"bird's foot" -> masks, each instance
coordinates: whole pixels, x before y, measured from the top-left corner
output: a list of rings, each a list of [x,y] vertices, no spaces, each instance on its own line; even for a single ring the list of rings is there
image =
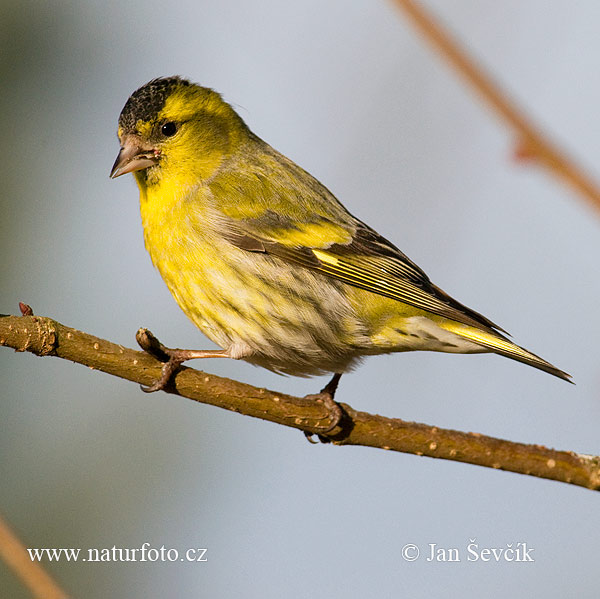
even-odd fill
[[[336,373],[326,386],[318,394],[308,395],[304,399],[315,400],[322,403],[328,411],[329,419],[329,424],[319,427],[317,433],[303,431],[306,438],[310,443],[317,444],[312,438],[316,433],[321,443],[329,443],[330,439],[325,436],[336,428],[340,423],[343,417],[343,411],[340,405],[333,400],[342,374]]]
[[[173,376],[179,369],[182,363],[190,359],[209,358],[232,358],[232,348],[225,350],[198,350],[174,349],[164,346],[148,329],[140,328],[136,334],[136,339],[141,348],[155,358],[164,363],[161,376],[158,380],[148,387],[141,386],[142,390],[149,393],[161,390],[165,390],[172,385]],[[239,358],[239,354],[235,356]]]
[[[171,382],[173,376],[177,371],[186,359],[185,354],[187,350],[172,349],[163,345],[148,329],[140,328],[136,334],[136,339],[140,347],[152,356],[164,363],[161,376],[151,385],[147,387],[140,385],[142,391],[149,393],[167,389]]]

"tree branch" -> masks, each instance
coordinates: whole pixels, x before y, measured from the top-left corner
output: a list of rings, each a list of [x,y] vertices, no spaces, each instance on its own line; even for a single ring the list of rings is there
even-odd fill
[[[549,449],[542,446],[517,443],[473,433],[466,433],[357,411],[345,404],[340,404],[344,413],[342,422],[326,437],[336,445],[360,445],[473,464],[564,482],[595,490],[600,489],[600,457]],[[162,363],[144,352],[133,350],[65,326],[49,318],[30,315],[19,317],[0,314],[0,345],[11,347],[18,351],[28,351],[40,356],[57,356],[144,385],[149,385],[160,376]],[[278,393],[184,367],[176,375],[170,392],[193,400],[316,434],[327,428],[329,413],[320,402]]]
[[[451,37],[416,0],[394,0],[395,4],[401,9],[419,32],[431,45],[480,96],[514,131],[516,135],[515,157],[522,159],[534,160],[545,167],[554,175],[568,184],[596,208],[600,210],[600,190],[595,182],[563,152],[549,141],[540,130],[536,128],[524,114],[499,87]]]
[[[33,597],[37,599],[68,599],[67,595],[46,572],[38,562],[32,560],[23,544],[5,522],[0,517],[0,556],[8,566],[19,578],[31,592]]]

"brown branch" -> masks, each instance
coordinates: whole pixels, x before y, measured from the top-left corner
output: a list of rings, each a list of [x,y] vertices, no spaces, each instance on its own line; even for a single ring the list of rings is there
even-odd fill
[[[59,588],[38,562],[32,561],[26,549],[22,543],[0,517],[0,557],[15,574],[20,578],[23,583],[31,592],[34,597],[40,599],[67,599],[67,594]]]
[[[564,482],[596,490],[600,489],[600,457],[549,449],[542,446],[517,443],[477,434],[444,429],[357,411],[345,404],[340,404],[344,412],[343,421],[326,437],[337,445],[360,445],[473,464]],[[48,318],[29,315],[20,317],[0,315],[0,344],[22,351],[28,351],[41,356],[51,355],[74,361],[116,376],[148,386],[160,376],[162,363],[145,352],[135,351],[63,325]],[[170,392],[190,399],[316,434],[328,427],[329,412],[317,401],[285,395],[184,367],[176,375]]]
[[[449,63],[497,114],[510,125],[516,134],[516,156],[535,160],[547,168],[550,172],[570,185],[596,208],[600,210],[600,191],[595,182],[563,152],[549,141],[540,130],[536,128],[524,114],[486,73],[467,54],[416,0],[394,0],[395,4],[403,11],[420,33]]]

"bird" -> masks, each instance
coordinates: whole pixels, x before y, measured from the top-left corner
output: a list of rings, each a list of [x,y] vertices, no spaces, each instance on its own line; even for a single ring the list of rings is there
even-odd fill
[[[110,174],[112,179],[132,172],[138,185],[145,247],[177,303],[194,324],[221,349],[215,350],[168,349],[150,334],[141,346],[160,355],[164,362],[162,376],[146,391],[164,390],[184,360],[214,357],[240,359],[278,373],[304,377],[331,374],[333,379],[317,396],[339,417],[333,398],[341,375],[353,369],[367,356],[417,350],[466,354],[490,352],[511,358],[570,382],[570,375],[508,339],[506,331],[484,316],[462,304],[436,286],[419,266],[372,228],[351,214],[321,182],[254,134],[230,104],[219,93],[178,76],[154,78],[131,94],[118,119],[119,152]]]

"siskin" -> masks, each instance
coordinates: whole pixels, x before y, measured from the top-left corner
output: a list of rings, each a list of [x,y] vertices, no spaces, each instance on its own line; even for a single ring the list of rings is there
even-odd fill
[[[182,361],[193,358],[216,357],[239,358],[279,373],[301,376],[335,373],[331,382],[322,392],[332,400],[340,375],[354,368],[364,356],[415,350],[467,353],[495,352],[569,381],[569,375],[508,339],[503,330],[485,317],[455,300],[435,285],[422,270],[390,242],[348,212],[330,191],[312,176],[252,133],[237,113],[215,91],[176,77],[154,79],[130,95],[119,117],[118,135],[121,148],[111,172],[111,178],[133,172],[139,188],[145,247],[181,309],[221,350],[198,351],[161,348],[168,357],[161,379],[147,390],[163,389]]]

